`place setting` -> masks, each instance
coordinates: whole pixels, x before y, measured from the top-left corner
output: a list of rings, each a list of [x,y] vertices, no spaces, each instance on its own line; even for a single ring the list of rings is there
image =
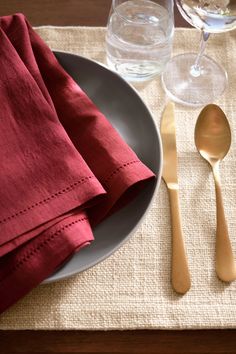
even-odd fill
[[[235,327],[236,304],[234,300],[236,274],[235,251],[235,149],[234,99],[236,82],[234,52],[236,17],[236,5],[233,0],[203,1],[177,0],[176,4],[181,14],[195,29],[174,28],[174,1],[113,0],[106,27],[33,27],[22,13],[1,17],[2,57],[2,121],[1,218],[2,232],[0,240],[0,329],[62,329],[221,328]]]

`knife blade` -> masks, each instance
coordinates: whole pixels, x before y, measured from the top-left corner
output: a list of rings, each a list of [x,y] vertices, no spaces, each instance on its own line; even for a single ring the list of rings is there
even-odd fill
[[[163,166],[162,177],[166,184],[169,194],[171,218],[172,230],[172,257],[171,276],[172,286],[177,293],[184,294],[190,289],[191,285],[190,275],[188,267],[188,263],[184,243],[181,221],[178,190],[179,189],[178,182],[178,172],[177,174],[178,167],[177,158],[176,137],[175,120],[174,111],[175,105],[170,101],[166,106],[163,112],[160,129],[163,149]]]
[[[177,154],[176,141],[175,124],[174,107],[174,103],[170,102],[166,106],[163,113],[161,123],[161,133],[163,149],[163,166],[162,177],[167,185],[178,188],[177,165]]]

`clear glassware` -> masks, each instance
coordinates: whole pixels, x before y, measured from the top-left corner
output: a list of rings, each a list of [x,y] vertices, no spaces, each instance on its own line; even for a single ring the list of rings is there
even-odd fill
[[[126,79],[130,81],[143,81],[163,72],[165,67],[171,56],[172,48],[172,41],[174,29],[173,10],[173,0],[113,0],[107,26],[106,39],[106,52],[108,65]]]
[[[188,105],[195,106],[200,106],[211,102],[222,94],[226,90],[228,79],[227,74],[224,68],[213,60],[204,54],[207,41],[211,33],[219,33],[228,31],[236,28],[236,0],[176,0],[177,6],[183,17],[193,26],[201,30],[202,37],[198,54],[191,53],[183,54],[173,57],[162,76],[163,87],[172,100]]]

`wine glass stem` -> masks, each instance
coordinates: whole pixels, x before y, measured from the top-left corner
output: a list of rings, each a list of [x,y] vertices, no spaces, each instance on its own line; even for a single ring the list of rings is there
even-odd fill
[[[201,64],[201,59],[204,53],[207,41],[210,35],[209,33],[202,31],[200,46],[199,51],[196,58],[195,63],[191,66],[190,70],[190,74],[195,77],[197,77],[201,75],[201,69],[200,62]]]

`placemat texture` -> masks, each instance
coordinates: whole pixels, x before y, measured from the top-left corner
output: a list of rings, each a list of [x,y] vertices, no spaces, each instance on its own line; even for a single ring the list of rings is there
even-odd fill
[[[236,282],[229,285],[224,284],[217,279],[214,268],[215,224],[215,194],[212,174],[208,165],[198,154],[194,145],[194,126],[200,110],[176,105],[177,140],[179,167],[180,198],[183,228],[192,278],[192,289],[184,296],[176,295],[171,288],[170,279],[171,232],[168,197],[163,181],[153,204],[141,226],[132,238],[111,257],[94,267],[69,279],[57,283],[41,285],[9,310],[0,316],[0,329],[86,329],[90,330],[125,329],[139,329],[144,328],[153,329],[236,328]],[[231,149],[221,166],[224,202],[229,226],[229,232],[236,255],[236,125],[235,121],[236,103],[235,97],[236,83],[236,31],[212,36],[207,47],[207,53],[227,69],[229,76],[229,86],[226,92],[217,102],[226,113],[231,125],[233,140]],[[96,60],[105,63],[104,44],[105,28],[71,27],[47,27],[39,27],[37,30],[51,48],[76,53]],[[138,87],[139,92],[151,110],[158,126],[166,98],[160,83],[160,77]],[[176,29],[173,54],[196,51],[199,43],[199,32],[193,29]]]

